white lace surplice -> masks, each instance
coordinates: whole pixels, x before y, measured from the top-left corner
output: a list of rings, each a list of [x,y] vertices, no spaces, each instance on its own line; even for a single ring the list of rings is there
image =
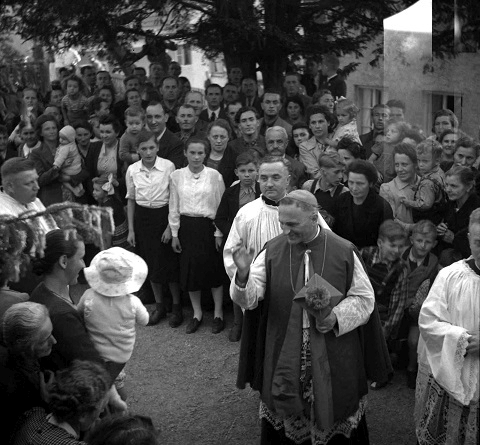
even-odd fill
[[[418,349],[419,355],[419,362],[428,365],[434,378],[451,396],[464,405],[468,405],[472,402],[478,401],[479,393],[478,383],[479,377],[479,362],[478,355],[465,354],[469,336],[466,331],[478,331],[480,322],[480,277],[462,260],[440,271],[422,307],[419,318],[421,336]]]

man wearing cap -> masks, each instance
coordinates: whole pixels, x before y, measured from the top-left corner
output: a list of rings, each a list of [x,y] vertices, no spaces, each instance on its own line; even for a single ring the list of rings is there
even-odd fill
[[[282,230],[278,218],[278,203],[286,195],[290,179],[290,162],[283,157],[267,156],[260,163],[258,178],[261,192],[261,196],[255,200],[243,206],[236,215],[226,241],[223,254],[225,268],[230,280],[234,276],[236,268],[233,258],[233,249],[241,243],[246,249],[251,249],[255,255],[259,253],[267,242],[280,234]],[[240,339],[243,319],[242,312],[234,306],[235,314],[235,319],[230,338]],[[317,211],[318,224],[328,230],[328,226]]]
[[[365,418],[367,385],[361,336],[358,328],[367,322],[374,308],[374,293],[354,246],[319,224],[317,203],[314,195],[305,190],[295,190],[279,201],[278,216],[283,233],[270,241],[257,256],[253,249],[240,242],[233,248],[233,259],[236,269],[230,288],[232,300],[245,310],[237,386],[244,389],[246,382],[261,393],[260,416],[262,420],[261,444],[286,443],[317,444],[338,443],[338,433],[347,437],[348,443],[368,444],[368,431]],[[324,318],[310,315],[293,298],[316,275],[322,277],[341,295],[340,300]]]

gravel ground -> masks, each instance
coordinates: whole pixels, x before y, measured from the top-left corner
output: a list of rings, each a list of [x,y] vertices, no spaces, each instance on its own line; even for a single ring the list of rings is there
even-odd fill
[[[203,323],[195,334],[185,335],[186,321],[177,329],[170,328],[166,319],[156,326],[138,327],[135,350],[125,369],[127,374],[128,403],[131,412],[150,416],[156,427],[161,430],[161,445],[225,445],[254,445],[259,443],[258,394],[250,389],[238,390],[235,386],[239,344],[228,342],[228,330],[232,323],[233,315],[231,309],[227,308],[225,314],[227,328],[222,333],[215,335],[210,332],[213,315],[211,311],[205,311]],[[389,385],[378,391],[369,391],[367,417],[371,445],[412,445],[416,443],[413,425],[414,391],[406,387],[404,372],[398,371]],[[86,286],[77,286],[73,289],[74,299],[81,295]],[[184,312],[187,319],[193,315],[187,307]],[[153,305],[147,304],[149,311],[153,310]]]
[[[239,344],[228,342],[228,328],[232,322],[232,313],[226,311],[227,327],[225,331],[217,335],[210,333],[212,313],[204,313],[204,321],[197,334],[185,335],[185,324],[176,329],[171,329],[165,320],[156,326],[139,328],[135,351],[126,369],[129,388],[129,404],[132,411],[151,416],[156,426],[162,428],[162,444],[253,445],[259,443],[258,394],[250,389],[238,390],[235,386]],[[382,390],[370,392],[367,417],[372,445],[412,445],[416,443],[413,426],[414,391],[406,387],[404,373],[398,371],[391,384]]]

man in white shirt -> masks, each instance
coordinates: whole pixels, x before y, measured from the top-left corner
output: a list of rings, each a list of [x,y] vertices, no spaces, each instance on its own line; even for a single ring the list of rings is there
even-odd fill
[[[1,169],[2,185],[3,189],[0,193],[0,213],[17,217],[22,213],[28,210],[34,210],[39,212],[45,210],[45,207],[37,196],[39,190],[38,177],[33,161],[24,158],[17,157],[6,160]]]
[[[40,212],[44,211],[45,207],[37,196],[39,190],[38,179],[38,175],[33,161],[23,158],[15,157],[5,161],[1,168],[2,185],[3,189],[0,193],[0,214],[16,217],[27,211]],[[10,287],[15,290],[30,293],[39,281],[37,277],[28,269],[26,275],[17,283],[12,283]],[[46,232],[57,227],[54,223],[50,222],[45,218],[41,217],[39,220],[40,228]]]

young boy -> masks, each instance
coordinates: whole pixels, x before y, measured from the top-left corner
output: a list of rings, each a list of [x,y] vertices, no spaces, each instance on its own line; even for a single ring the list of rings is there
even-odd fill
[[[256,180],[258,172],[258,168],[253,155],[249,152],[245,152],[237,156],[235,173],[240,180],[230,187],[226,189],[223,195],[219,206],[216,213],[215,224],[219,230],[223,233],[225,241],[227,237],[234,219],[239,209],[249,202],[253,201],[260,196],[260,189]]]
[[[437,142],[433,140],[427,140],[416,146],[418,169],[422,177],[418,185],[415,193],[413,199],[401,198],[401,202],[407,207],[412,208],[412,215],[414,222],[426,219],[431,221],[437,225],[442,221],[444,215],[446,202],[447,202],[444,190],[445,186],[445,178],[444,173],[440,167],[440,161],[442,156],[443,150],[442,146]]]
[[[235,173],[239,179],[238,182],[225,190],[218,208],[214,222],[216,226],[223,234],[223,239],[226,240],[238,210],[246,204],[255,200],[260,196],[260,187],[256,180],[258,172],[258,168],[254,156],[249,152],[244,152],[237,156]],[[241,336],[243,319],[243,313],[241,308],[237,305],[233,303],[234,311],[234,324],[229,334],[229,340],[233,342],[239,341]]]
[[[407,232],[397,221],[387,220],[380,225],[377,246],[364,247],[360,252],[365,264],[367,272],[373,287],[385,338],[391,354],[393,362],[397,351],[395,344],[398,337],[398,331],[403,317],[408,295],[408,270],[400,255],[404,249],[407,239]],[[386,385],[386,382],[372,382],[371,389],[378,389]]]
[[[414,318],[410,315],[410,308],[414,302],[416,294],[420,286],[426,279],[432,283],[438,271],[438,258],[431,252],[437,243],[437,233],[435,224],[428,220],[421,220],[413,226],[412,233],[410,238],[411,246],[406,249],[402,255],[402,259],[407,267],[408,289],[404,318],[400,330],[399,338],[408,338],[408,354],[407,377],[407,385],[411,388],[415,388],[416,375],[417,371],[417,350],[419,335],[418,319]]]
[[[120,139],[119,157],[124,163],[126,169],[130,165],[140,160],[140,156],[137,152],[138,144],[138,140],[141,133],[145,133],[145,111],[140,108],[128,107],[124,114],[125,118],[126,130]]]

